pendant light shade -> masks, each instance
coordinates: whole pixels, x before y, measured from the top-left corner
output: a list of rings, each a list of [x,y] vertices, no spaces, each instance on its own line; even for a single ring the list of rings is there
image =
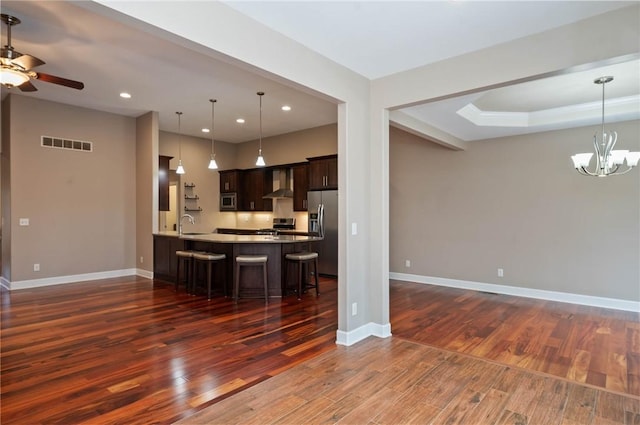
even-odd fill
[[[214,126],[215,103],[218,101],[215,99],[210,99],[211,104],[212,108],[211,131],[211,158],[207,169],[215,170],[219,168],[215,159],[215,154],[214,133],[215,135]]]
[[[262,155],[261,143],[262,141],[262,97],[264,94],[264,92],[256,92],[259,97],[260,101],[259,118],[260,136],[259,141],[259,153],[256,162],[256,166],[265,166],[266,164]]]
[[[185,174],[185,171],[181,161],[181,118],[182,112],[176,112],[176,113],[178,117],[178,130],[179,152],[179,162],[178,166],[176,170],[176,174]]]

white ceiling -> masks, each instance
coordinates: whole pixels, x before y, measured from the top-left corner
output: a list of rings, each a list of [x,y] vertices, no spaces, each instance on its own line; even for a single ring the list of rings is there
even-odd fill
[[[131,116],[138,116],[150,110],[159,111],[161,130],[177,132],[176,110],[183,111],[181,133],[204,137],[201,128],[211,126],[210,98],[216,98],[216,139],[231,142],[252,140],[258,137],[258,91],[263,91],[263,136],[275,135],[336,122],[336,106],[324,99],[307,94],[198,52],[201,47],[190,49],[171,42],[169,37],[160,39],[143,29],[109,19],[73,2],[2,1],[1,10],[22,20],[12,31],[12,44],[16,50],[33,55],[48,62],[35,70],[84,82],[85,89],[80,91],[36,81],[38,92],[21,94]],[[490,2],[486,1],[381,1],[359,2],[300,1],[280,2],[226,2],[226,4],[364,76],[376,78],[487,47],[570,23],[637,2],[581,1]],[[608,100],[627,96],[627,102],[618,118],[607,112],[607,120],[640,118],[640,103],[632,97],[640,94],[638,64],[637,60],[619,67],[563,75],[459,98],[405,108],[403,112],[463,140],[473,140],[598,122],[599,118],[586,104],[598,105],[602,94],[592,79],[602,75],[613,75],[617,78],[606,87]],[[474,114],[519,112],[519,120],[540,121],[546,110],[562,107],[563,122],[536,126],[504,127],[500,125],[478,126],[455,113],[470,102],[478,109]],[[117,95],[122,91],[129,91],[134,97],[126,101]],[[577,114],[571,104],[580,104],[587,113]],[[283,112],[279,107],[285,104],[292,105],[293,111]],[[246,119],[244,126],[234,122],[239,116]],[[2,38],[6,44],[6,29],[2,27]],[[9,90],[2,88],[3,98]]]

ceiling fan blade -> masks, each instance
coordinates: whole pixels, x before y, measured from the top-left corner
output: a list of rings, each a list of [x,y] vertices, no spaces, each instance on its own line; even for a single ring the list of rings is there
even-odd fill
[[[38,58],[27,54],[24,54],[13,60],[11,62],[21,67],[26,70],[28,70],[41,65],[45,64],[45,62]]]
[[[37,88],[29,81],[27,81],[17,87],[24,92],[32,92],[37,91]]]
[[[36,78],[43,81],[60,85],[80,90],[84,89],[84,83],[51,75],[43,73],[36,73]]]

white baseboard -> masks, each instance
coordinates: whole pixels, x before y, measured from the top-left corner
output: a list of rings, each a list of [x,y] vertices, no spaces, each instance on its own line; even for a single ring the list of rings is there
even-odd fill
[[[410,274],[389,272],[390,279],[442,286],[503,294],[531,298],[575,304],[591,306],[635,312],[640,312],[640,302],[601,297],[536,289],[476,282]]]
[[[391,337],[391,327],[389,323],[383,325],[370,322],[358,328],[348,332],[338,330],[336,334],[336,344],[348,346],[352,345],[370,336],[374,336],[382,338]]]
[[[73,275],[61,276],[30,280],[16,281],[8,281],[2,277],[1,284],[8,289],[13,290],[42,287],[47,286],[71,283],[86,281],[128,276],[136,275],[146,277],[145,274],[149,274],[154,275],[150,272],[139,269],[132,268],[130,269],[125,269],[102,272],[90,273]]]
[[[142,269],[136,269],[136,273],[134,273],[138,276],[150,279],[154,279],[153,278],[154,275],[152,271],[150,271]]]

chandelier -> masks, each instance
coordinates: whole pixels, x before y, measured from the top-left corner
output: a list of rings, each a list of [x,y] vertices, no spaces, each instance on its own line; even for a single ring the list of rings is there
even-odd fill
[[[605,84],[613,80],[613,76],[604,76],[594,80],[594,83],[602,85],[602,131],[600,140],[598,140],[598,133],[595,134],[593,143],[595,151],[596,159],[595,169],[591,170],[587,169],[594,153],[579,153],[571,156],[575,169],[581,174],[589,176],[605,177],[611,175],[621,175],[630,171],[633,167],[637,166],[640,159],[640,152],[630,152],[627,150],[613,150],[617,140],[617,134],[615,131],[605,132],[604,123],[605,123],[604,114]],[[626,167],[623,166],[626,159]]]

